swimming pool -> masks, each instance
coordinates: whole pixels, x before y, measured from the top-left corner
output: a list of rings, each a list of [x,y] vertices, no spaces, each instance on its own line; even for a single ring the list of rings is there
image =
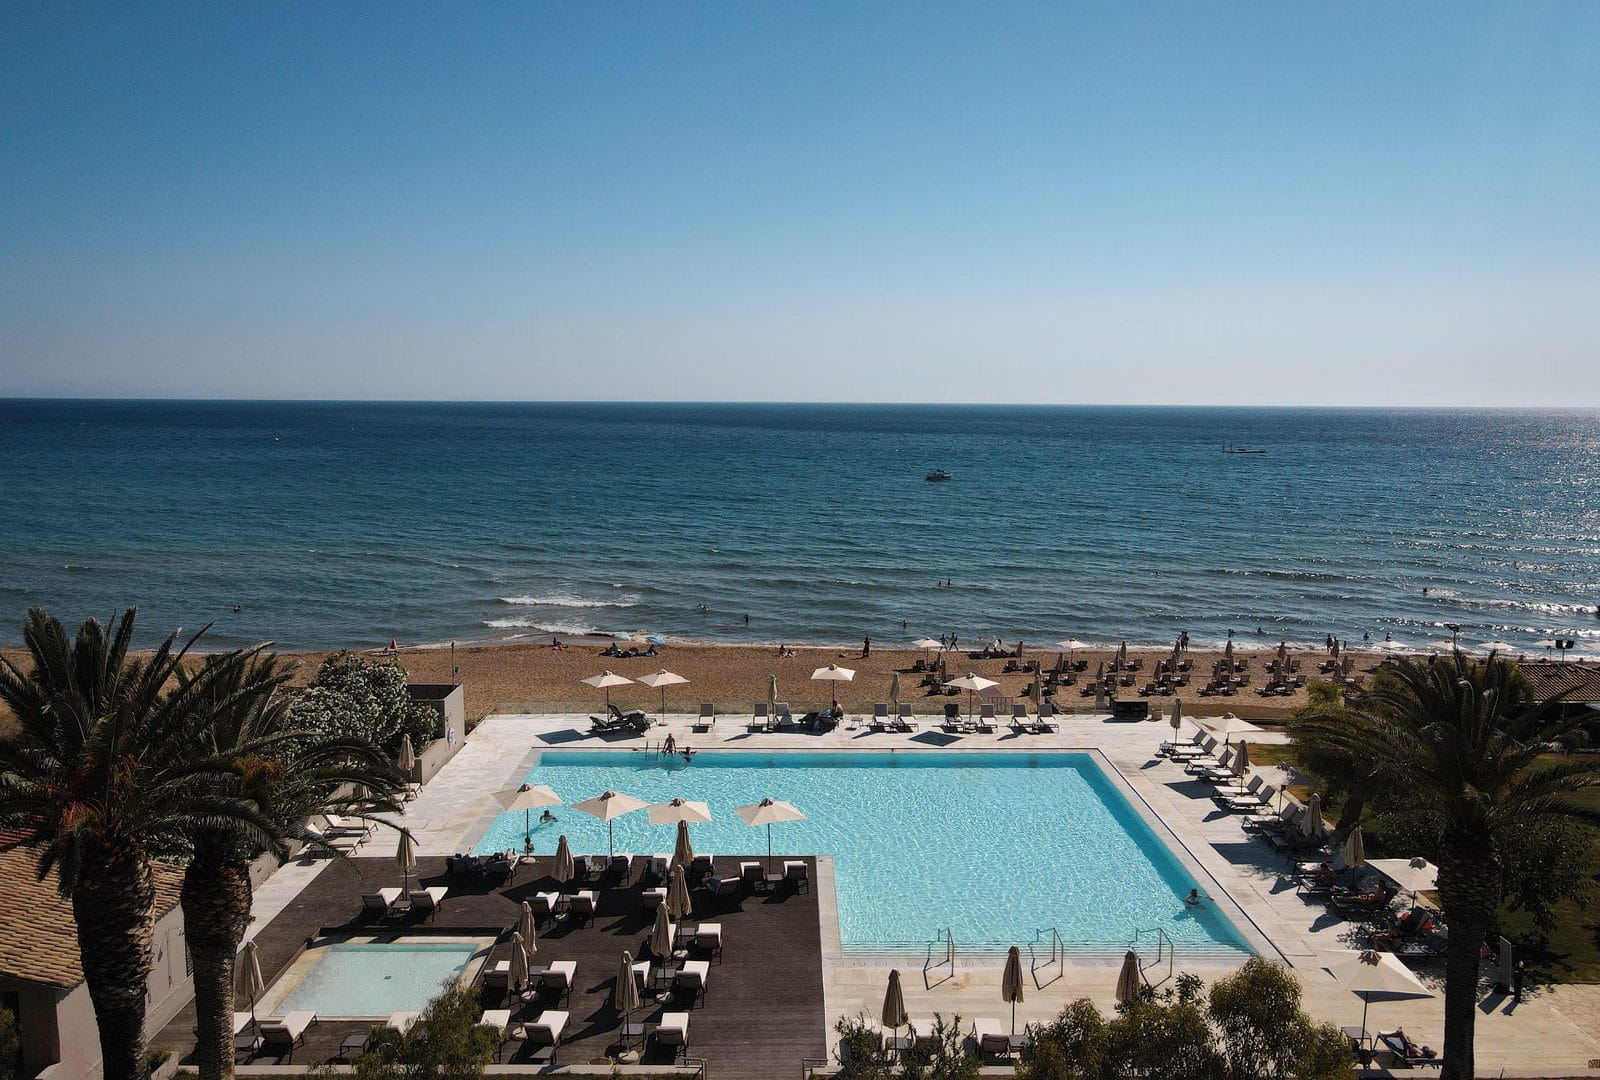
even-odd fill
[[[697,853],[765,855],[766,830],[747,828],[731,809],[769,796],[795,804],[808,818],[772,828],[773,854],[830,854],[834,859],[841,941],[847,951],[868,952],[924,945],[948,928],[963,947],[1029,945],[1039,929],[1057,928],[1071,948],[1109,952],[1152,939],[1157,928],[1188,954],[1249,951],[1237,929],[1213,903],[1190,908],[1182,900],[1198,884],[1087,753],[851,752],[847,753],[703,751],[690,762],[627,751],[542,751],[526,779],[551,786],[570,804],[612,788],[655,803],[678,797],[708,802],[713,822],[690,827]],[[556,807],[557,821],[534,826],[534,851],[549,855],[564,832],[575,854],[607,851],[607,824],[569,808]],[[617,851],[670,852],[675,828],[649,825],[645,811],[615,819]],[[479,852],[523,848],[524,817],[514,813],[499,815],[476,846]]]
[[[323,1017],[382,1018],[398,1011],[422,1011],[447,982],[458,980],[469,963],[492,943],[492,939],[453,938],[442,940],[402,940],[398,941],[344,940],[310,946],[291,966],[262,1000],[262,1015],[284,1015],[296,1011],[312,1011]]]

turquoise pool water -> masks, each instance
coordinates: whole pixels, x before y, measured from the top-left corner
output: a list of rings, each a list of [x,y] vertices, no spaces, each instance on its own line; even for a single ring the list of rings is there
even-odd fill
[[[421,1011],[446,982],[457,979],[479,948],[471,942],[341,942],[319,948],[321,954],[310,969],[273,1010],[277,1016],[304,1009],[324,1017],[386,1017],[397,1011]]]
[[[795,804],[808,818],[772,827],[773,854],[826,854],[834,857],[842,944],[855,952],[923,944],[948,927],[961,944],[1029,945],[1038,929],[1056,927],[1072,949],[1119,950],[1162,929],[1183,951],[1236,953],[1249,947],[1214,904],[1190,908],[1182,900],[1197,884],[1087,754],[910,752],[812,753],[706,751],[688,763],[633,751],[544,751],[526,779],[549,785],[570,804],[612,788],[655,803],[677,797],[708,802],[713,822],[690,827],[696,852],[724,855],[765,855],[766,829],[748,829],[732,809],[769,796]],[[534,851],[549,855],[564,832],[575,854],[607,851],[607,824],[568,807],[556,807],[557,822],[534,826]],[[645,811],[614,820],[617,851],[670,852],[675,828],[649,825]],[[500,814],[477,844],[478,852],[523,848],[523,814]]]

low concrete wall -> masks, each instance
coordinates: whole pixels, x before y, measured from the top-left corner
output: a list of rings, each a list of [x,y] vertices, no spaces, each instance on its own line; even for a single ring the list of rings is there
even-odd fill
[[[426,784],[464,746],[466,735],[464,703],[464,691],[460,685],[444,684],[408,684],[408,692],[415,703],[428,706],[438,713],[440,719],[435,739],[416,754],[416,764],[412,772],[412,782]]]

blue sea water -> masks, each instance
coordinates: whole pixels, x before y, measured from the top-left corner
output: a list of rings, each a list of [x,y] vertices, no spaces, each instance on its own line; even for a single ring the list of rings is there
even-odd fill
[[[964,948],[1028,946],[1039,929],[1057,928],[1071,948],[1118,953],[1161,930],[1187,954],[1234,954],[1248,948],[1236,928],[1213,904],[1190,907],[1183,900],[1198,885],[1085,753],[806,753],[715,751],[697,754],[692,762],[622,751],[545,751],[526,780],[549,785],[570,804],[613,789],[656,804],[678,797],[707,803],[713,820],[690,826],[691,841],[699,854],[765,856],[767,830],[747,827],[733,809],[771,797],[794,804],[807,817],[771,828],[774,868],[785,854],[828,854],[834,858],[841,941],[846,948],[869,950],[926,943],[948,928]],[[607,824],[571,808],[556,808],[556,822],[532,825],[534,851],[551,855],[564,834],[574,854],[607,853],[613,838]],[[617,852],[671,853],[676,826],[651,826],[644,810],[611,821]],[[523,850],[527,826],[518,812],[499,815],[475,846],[479,852]]]
[[[1600,650],[1600,413],[1580,412],[772,405],[225,403],[0,401],[0,641],[17,641],[23,610],[38,603],[71,621],[137,603],[147,631],[215,622],[214,646],[270,639],[287,648],[635,631],[698,639],[883,643],[955,631],[963,638],[1164,642],[1186,628],[1198,644],[1240,634],[1320,642],[1327,633],[1436,644],[1458,623],[1464,643],[1500,638],[1527,648],[1555,634]],[[1240,444],[1266,449],[1262,456],[1219,453]],[[925,482],[930,468],[950,469],[953,481]]]

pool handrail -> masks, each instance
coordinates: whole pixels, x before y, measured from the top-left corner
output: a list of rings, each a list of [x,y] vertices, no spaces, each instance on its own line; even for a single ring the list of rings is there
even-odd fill
[[[1052,927],[1035,930],[1035,940],[1030,946],[1031,962],[1030,969],[1037,988],[1042,989],[1064,976],[1064,966],[1066,951],[1065,943],[1060,934],[1058,928]],[[1039,972],[1041,968],[1047,968],[1052,965],[1058,966],[1056,976],[1045,982],[1039,982]],[[1050,943],[1049,957],[1041,963],[1039,959],[1039,947],[1048,932]]]
[[[1160,965],[1164,958],[1168,966],[1168,974],[1159,982],[1164,982],[1172,978],[1175,968],[1175,946],[1162,927],[1143,929],[1136,929],[1133,940],[1129,946],[1130,950],[1136,948],[1142,935],[1153,933],[1157,936],[1157,952],[1155,958],[1148,963],[1141,963],[1140,967],[1141,973]],[[1153,986],[1161,983],[1151,983],[1146,979],[1147,983]]]
[[[947,927],[936,931],[936,937],[927,945],[927,956],[924,966],[924,978],[926,983],[930,972],[945,966],[949,967],[950,977],[954,977],[956,969],[956,944],[952,929]],[[933,958],[935,948],[944,943],[944,957],[936,962]]]

